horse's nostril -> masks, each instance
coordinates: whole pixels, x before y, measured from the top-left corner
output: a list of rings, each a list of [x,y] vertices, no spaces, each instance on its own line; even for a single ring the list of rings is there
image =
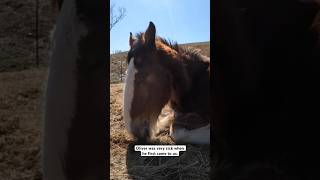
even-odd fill
[[[146,124],[141,125],[140,123],[140,126],[137,125],[132,128],[133,129],[133,133],[137,139],[138,138],[139,140],[146,141],[148,138],[149,140],[150,134],[149,126],[146,125],[148,124]]]
[[[138,144],[139,143],[147,143],[149,139],[149,129],[146,127],[140,127],[142,128],[138,129],[136,136]]]
[[[149,128],[148,127],[144,127],[143,134],[144,137],[148,138],[149,136]]]

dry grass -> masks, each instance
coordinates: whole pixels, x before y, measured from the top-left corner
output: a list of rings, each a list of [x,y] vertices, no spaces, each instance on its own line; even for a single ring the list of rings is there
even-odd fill
[[[40,140],[43,112],[42,104],[39,102],[43,102],[43,82],[45,82],[46,76],[46,70],[42,69],[32,69],[19,72],[10,72],[0,73],[0,155],[0,180],[20,180],[41,179],[40,162]]]
[[[180,152],[180,157],[141,157],[139,152],[135,152],[134,149],[135,141],[126,131],[122,115],[122,101],[123,89],[122,91],[123,84],[111,84],[110,87],[110,167],[111,179],[209,179],[210,167],[209,157],[210,147],[209,145],[187,145],[187,152]],[[169,138],[165,132],[160,139],[160,144],[170,144]]]

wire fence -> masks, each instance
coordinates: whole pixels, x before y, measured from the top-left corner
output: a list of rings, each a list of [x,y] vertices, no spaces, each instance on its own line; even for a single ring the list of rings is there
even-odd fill
[[[22,1],[14,0],[0,0],[0,19],[2,20],[0,23],[1,28],[0,31],[0,72],[7,72],[20,71],[36,67],[41,67],[39,68],[47,67],[49,62],[50,39],[49,35],[55,23],[55,18],[52,12],[51,2],[46,0],[26,0]]]

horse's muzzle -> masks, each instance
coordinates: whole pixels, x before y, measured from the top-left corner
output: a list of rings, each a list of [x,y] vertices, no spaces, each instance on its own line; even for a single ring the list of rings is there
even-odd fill
[[[131,126],[132,133],[138,140],[139,141],[144,142],[148,142],[150,139],[150,129],[148,124],[147,123],[139,124],[141,123],[137,124],[134,124],[134,122]]]

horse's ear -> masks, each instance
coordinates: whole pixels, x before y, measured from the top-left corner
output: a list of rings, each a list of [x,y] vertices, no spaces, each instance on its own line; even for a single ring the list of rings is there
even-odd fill
[[[150,22],[148,27],[144,35],[144,37],[146,45],[148,45],[150,47],[155,47],[155,38],[156,30],[155,25],[151,22]]]
[[[134,40],[133,36],[132,38],[132,33],[130,31],[129,43],[130,47],[132,47]]]

